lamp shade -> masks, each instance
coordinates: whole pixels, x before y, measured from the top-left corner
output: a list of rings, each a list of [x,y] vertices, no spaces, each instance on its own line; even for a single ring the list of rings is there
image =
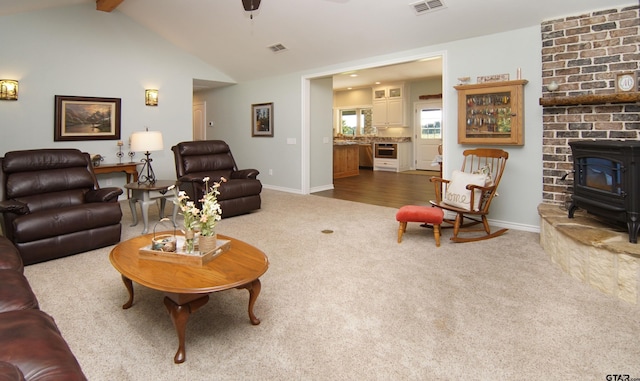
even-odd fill
[[[141,151],[158,151],[163,150],[163,140],[161,132],[157,131],[143,131],[141,132],[134,132],[131,136],[131,150],[140,152]]]

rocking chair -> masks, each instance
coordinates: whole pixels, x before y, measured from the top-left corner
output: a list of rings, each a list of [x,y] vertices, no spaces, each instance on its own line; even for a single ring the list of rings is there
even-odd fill
[[[435,187],[436,200],[429,201],[433,206],[441,208],[446,213],[442,224],[451,224],[453,228],[453,235],[451,240],[455,242],[466,242],[482,240],[492,238],[504,234],[509,229],[501,229],[492,233],[487,220],[490,204],[494,198],[508,158],[508,152],[500,149],[486,149],[482,148],[463,151],[464,159],[461,171],[454,170],[450,179],[431,177],[431,181]],[[481,232],[484,231],[484,235],[475,235],[467,237],[460,237],[458,233],[469,232]],[[483,229],[469,229],[469,227],[482,223]],[[451,217],[455,212],[455,218]]]

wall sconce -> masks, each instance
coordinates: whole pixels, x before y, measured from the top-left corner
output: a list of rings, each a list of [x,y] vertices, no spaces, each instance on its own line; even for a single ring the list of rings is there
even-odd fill
[[[4,79],[0,79],[0,100],[18,100],[18,81],[16,80]]]
[[[555,92],[559,87],[558,83],[554,80],[554,81],[547,85],[547,90],[551,92]]]
[[[157,106],[158,104],[158,90],[156,89],[146,89],[145,92],[145,104],[148,106]]]

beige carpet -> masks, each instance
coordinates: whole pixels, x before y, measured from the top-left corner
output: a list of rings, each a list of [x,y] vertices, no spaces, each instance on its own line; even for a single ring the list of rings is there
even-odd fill
[[[489,241],[460,244],[449,243],[450,232],[445,230],[442,246],[436,250],[431,232],[411,223],[401,245],[396,243],[395,209],[314,196],[307,196],[264,190],[263,209],[255,213],[223,220],[218,230],[259,247],[270,257],[270,268],[262,279],[262,291],[254,310],[263,323],[252,327],[247,316],[248,291],[232,290],[212,295],[209,303],[192,315],[187,326],[187,362],[179,365],[172,363],[178,340],[159,293],[135,285],[136,298],[132,309],[121,310],[128,296],[118,273],[110,266],[107,248],[27,267],[25,271],[43,309],[53,316],[90,380],[460,380],[522,380],[567,379],[604,380],[607,374],[617,373],[640,377],[640,308],[608,297],[568,277],[548,260],[538,244],[538,234],[514,231]],[[124,203],[123,239],[139,234],[141,227],[129,228],[131,216]],[[326,229],[334,230],[333,234],[321,233]]]

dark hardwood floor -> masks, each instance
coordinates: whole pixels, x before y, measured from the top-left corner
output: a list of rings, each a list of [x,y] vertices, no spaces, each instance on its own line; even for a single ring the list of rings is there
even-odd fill
[[[334,179],[334,189],[312,193],[314,195],[390,207],[399,208],[404,205],[428,205],[435,197],[433,184],[429,180],[432,175],[438,176],[438,172],[424,172],[427,174],[416,174],[379,171],[374,171],[369,168],[360,168],[360,175],[351,177]]]

